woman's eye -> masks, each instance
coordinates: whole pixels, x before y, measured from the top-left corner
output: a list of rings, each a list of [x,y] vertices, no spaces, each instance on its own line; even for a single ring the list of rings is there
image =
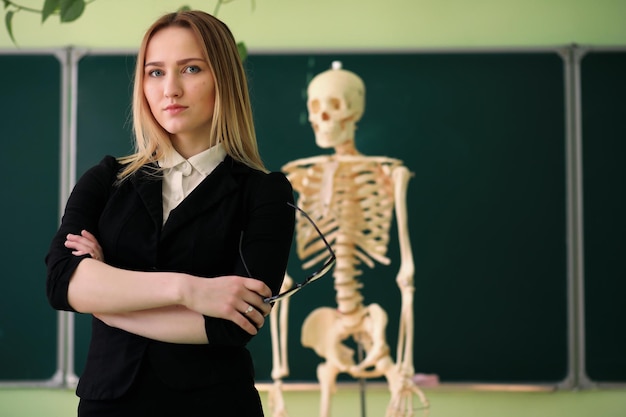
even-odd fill
[[[197,66],[189,66],[184,69],[184,72],[189,73],[197,73],[201,71],[199,67]]]
[[[158,77],[163,75],[163,71],[159,70],[160,69],[156,69],[148,72],[148,75],[152,77]]]

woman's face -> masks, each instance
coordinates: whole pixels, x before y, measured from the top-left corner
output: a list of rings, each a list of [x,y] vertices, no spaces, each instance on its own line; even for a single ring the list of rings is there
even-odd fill
[[[156,32],[147,45],[144,69],[143,90],[152,113],[157,121],[171,136],[172,143],[177,150],[191,149],[196,153],[207,148],[209,144],[209,132],[213,116],[215,101],[215,82],[198,41],[190,29],[178,27],[168,27]],[[192,155],[182,155],[188,157]]]

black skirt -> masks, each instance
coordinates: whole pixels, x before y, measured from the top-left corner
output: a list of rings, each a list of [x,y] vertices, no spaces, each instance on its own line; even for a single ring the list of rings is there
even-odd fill
[[[80,400],[78,410],[78,417],[171,417],[175,416],[196,417],[208,417],[212,416],[227,417],[263,417],[262,406],[258,392],[251,381],[233,382],[213,385],[202,389],[186,390],[173,389],[162,381],[155,373],[148,360],[144,359],[137,376],[131,388],[120,398],[109,400]]]

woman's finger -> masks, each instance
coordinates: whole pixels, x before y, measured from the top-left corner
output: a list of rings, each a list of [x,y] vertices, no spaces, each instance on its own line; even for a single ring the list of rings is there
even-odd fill
[[[82,235],[85,239],[86,238],[97,245],[98,243],[98,242],[95,236],[88,231],[86,230],[82,230],[81,233],[81,237]]]
[[[85,230],[82,230],[81,235],[69,234],[66,237],[65,246],[74,250],[72,254],[76,256],[80,256],[88,254],[94,259],[101,261],[104,261],[103,251],[94,235]]]

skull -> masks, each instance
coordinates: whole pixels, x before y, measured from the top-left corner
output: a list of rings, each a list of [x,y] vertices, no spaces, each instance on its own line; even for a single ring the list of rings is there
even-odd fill
[[[352,72],[341,69],[341,63],[336,61],[331,69],[323,72],[313,78],[308,87],[308,97],[307,106],[309,114],[309,120],[314,131],[317,145],[322,148],[336,147],[349,140],[353,140],[357,121],[359,121],[364,111],[365,97],[365,87],[362,79]]]

